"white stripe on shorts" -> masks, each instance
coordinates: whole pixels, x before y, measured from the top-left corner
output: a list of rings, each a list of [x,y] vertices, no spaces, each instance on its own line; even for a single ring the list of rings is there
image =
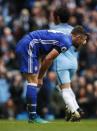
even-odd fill
[[[36,86],[38,85],[35,83],[27,83],[27,85]]]

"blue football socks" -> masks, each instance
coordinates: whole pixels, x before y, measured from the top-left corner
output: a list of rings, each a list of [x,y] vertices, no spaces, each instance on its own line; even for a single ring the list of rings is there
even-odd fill
[[[34,83],[28,83],[27,86],[26,99],[27,97],[27,110],[29,115],[29,119],[32,120],[36,118],[37,116],[36,110],[37,102],[37,85]]]

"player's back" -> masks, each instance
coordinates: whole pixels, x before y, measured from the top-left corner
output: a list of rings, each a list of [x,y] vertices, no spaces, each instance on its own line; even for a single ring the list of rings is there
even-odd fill
[[[54,46],[58,46],[59,48],[66,47],[66,49],[70,48],[70,47],[72,44],[72,40],[71,35],[67,35],[62,33],[63,32],[52,30],[40,30],[33,32],[28,35],[32,36],[33,40],[35,38],[37,38],[39,42],[38,46],[40,46],[40,48],[42,51],[42,53],[46,54],[50,52],[54,47]]]
[[[57,32],[55,35],[55,32],[51,32],[51,34],[49,30],[37,30],[32,32],[31,31],[28,35],[33,39],[42,40],[56,40],[57,39],[58,41],[58,37]],[[62,34],[62,33],[61,32],[61,34]]]
[[[64,46],[66,46],[66,48],[69,48],[70,47],[72,43],[71,40],[71,36],[65,35],[63,33],[57,32],[53,30],[39,30],[31,32],[28,35],[24,36],[22,40],[19,41],[21,42],[19,42],[22,49],[22,51],[24,47],[24,50],[29,50],[29,44],[31,47],[32,48],[35,53],[37,57],[39,54],[47,54],[55,47],[53,46],[58,46],[58,48],[60,48]]]

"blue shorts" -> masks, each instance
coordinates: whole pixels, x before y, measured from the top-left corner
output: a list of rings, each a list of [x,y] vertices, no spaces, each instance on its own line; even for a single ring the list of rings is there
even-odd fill
[[[30,43],[31,41],[31,40],[25,37],[24,38],[20,40],[17,44],[16,49],[16,54],[18,59],[20,70],[22,73],[30,73],[37,74],[39,71],[39,64],[38,59],[33,52],[32,49],[31,49],[27,46],[31,44],[26,44],[24,43]],[[24,44],[26,45],[24,47],[23,44]]]
[[[58,83],[60,85],[68,83],[70,83],[72,79],[76,72],[76,69],[70,69],[66,70],[58,70],[56,71]]]

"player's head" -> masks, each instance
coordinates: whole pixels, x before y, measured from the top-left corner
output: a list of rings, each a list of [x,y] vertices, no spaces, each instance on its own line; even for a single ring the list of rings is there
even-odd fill
[[[88,40],[89,36],[86,32],[85,32],[83,27],[78,25],[79,26],[77,26],[72,30],[71,35],[72,33],[72,38],[73,44],[76,48],[80,48],[79,47],[86,44]]]
[[[63,23],[67,23],[69,19],[70,15],[70,14],[67,8],[63,7],[60,7],[56,9],[54,13],[55,22],[58,23],[59,22]]]

